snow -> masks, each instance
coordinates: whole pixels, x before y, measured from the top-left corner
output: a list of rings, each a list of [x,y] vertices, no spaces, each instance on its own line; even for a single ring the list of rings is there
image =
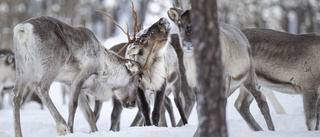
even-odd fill
[[[227,109],[226,108],[228,132],[229,137],[279,137],[300,137],[304,136],[313,137],[318,137],[320,133],[319,131],[307,131],[304,118],[304,114],[302,104],[302,99],[300,95],[291,95],[275,92],[276,96],[285,109],[286,113],[285,115],[276,114],[272,106],[269,105],[273,121],[275,125],[276,131],[268,131],[263,118],[255,102],[253,102],[250,109],[257,122],[261,125],[264,131],[255,132],[250,129],[236,110],[233,105],[238,95],[238,91],[228,98]],[[190,123],[186,126],[173,128],[168,120],[169,127],[157,127],[153,126],[147,127],[129,127],[137,111],[137,108],[131,109],[124,109],[121,117],[120,132],[115,132],[109,131],[110,123],[110,116],[112,108],[112,101],[104,102],[100,118],[97,123],[99,131],[94,133],[89,133],[90,129],[80,109],[77,110],[74,129],[76,133],[68,134],[65,137],[115,137],[161,137],[165,136],[170,137],[192,137],[197,128],[197,118],[196,109],[194,109],[188,121]],[[29,102],[21,111],[22,132],[25,137],[55,137],[59,136],[56,132],[55,123],[48,110],[47,109],[41,110],[39,104],[34,102]],[[5,95],[4,109],[0,110],[0,137],[12,137],[14,136],[12,107],[9,102],[9,95]],[[67,120],[68,114],[68,106],[62,104],[62,97],[59,83],[55,83],[51,86],[50,93],[52,99],[62,116]],[[180,117],[176,107],[174,107],[174,112],[176,117],[176,121],[178,121]]]
[[[300,137],[306,136],[311,137],[319,137],[320,131],[307,131],[302,104],[302,99],[300,95],[291,95],[274,92],[279,101],[283,106],[287,114],[281,115],[277,114],[269,102],[269,107],[276,131],[268,131],[265,122],[254,100],[250,108],[253,115],[264,131],[255,132],[251,130],[242,118],[233,105],[239,93],[238,91],[229,97],[226,110],[227,119],[228,137]],[[65,137],[151,137],[149,136],[157,137],[192,137],[197,128],[198,118],[195,106],[193,110],[186,126],[173,128],[168,120],[169,119],[167,113],[166,115],[169,127],[157,127],[153,126],[147,127],[129,127],[137,112],[137,108],[129,109],[124,109],[121,116],[120,132],[115,132],[109,131],[110,125],[110,120],[112,108],[112,101],[108,101],[104,103],[101,113],[100,118],[97,123],[99,131],[94,133],[90,133],[90,128],[80,109],[77,109],[75,120],[74,129],[75,133],[65,135]],[[39,109],[42,107],[37,103],[31,102],[26,104],[20,111],[21,115],[22,132],[25,137],[56,137],[60,136],[56,133],[55,122],[46,107],[44,110]],[[5,95],[4,104],[4,108],[0,112],[0,137],[14,137],[13,120],[13,114],[12,107],[9,102],[9,95]],[[66,121],[68,117],[68,105],[62,104],[62,96],[59,82],[55,83],[51,86],[50,93],[51,97],[58,110]],[[161,3],[159,5],[150,4],[152,14],[147,15],[148,20],[145,23],[146,26],[150,26],[154,22],[158,20],[160,16],[166,16],[166,12],[160,12],[161,10],[169,8],[164,8],[161,5],[169,5]],[[122,42],[126,42],[127,38],[121,31],[117,29],[119,36],[111,37],[102,43],[108,48],[114,45]],[[268,11],[265,16],[269,17],[275,15],[279,16],[278,9],[274,11]],[[178,111],[174,104],[173,105],[174,111],[177,123],[180,118]],[[7,10],[7,5],[0,4],[0,11],[4,11]],[[171,28],[176,32],[177,30],[174,24]],[[120,21],[120,25],[125,26],[124,21]],[[107,0],[113,2],[115,0]],[[265,0],[267,2],[271,1]]]

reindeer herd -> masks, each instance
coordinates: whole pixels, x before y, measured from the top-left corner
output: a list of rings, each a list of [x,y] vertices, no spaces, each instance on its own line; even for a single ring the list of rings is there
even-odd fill
[[[141,29],[137,21],[137,15],[132,4],[132,14],[135,21],[133,36],[126,32],[114,21],[126,34],[129,42],[119,44],[107,49],[101,44],[92,31],[83,27],[74,27],[54,18],[46,16],[35,17],[19,24],[14,29],[14,52],[6,51],[0,51],[1,70],[5,75],[1,75],[0,82],[0,108],[2,104],[2,94],[12,91],[15,137],[22,137],[20,117],[21,100],[26,101],[33,95],[37,95],[50,112],[56,123],[56,130],[61,136],[73,132],[75,114],[78,104],[90,126],[92,132],[98,131],[96,122],[99,116],[102,102],[112,98],[114,106],[111,117],[111,131],[119,131],[120,117],[123,107],[127,108],[138,107],[139,111],[133,121],[132,126],[144,125],[167,126],[166,119],[164,113],[168,111],[172,126],[182,126],[188,123],[188,119],[195,103],[195,88],[197,84],[197,76],[194,55],[194,46],[192,42],[192,29],[191,10],[185,10],[174,7],[168,9],[168,16],[179,29],[179,34],[171,34],[170,22],[165,18],[161,18],[150,27]],[[319,63],[320,55],[320,36],[313,34],[306,34],[296,35],[268,29],[251,28],[240,30],[230,25],[223,23],[219,23],[219,31],[223,66],[226,79],[226,97],[230,96],[236,89],[240,88],[240,93],[235,103],[235,107],[252,130],[263,130],[253,117],[249,108],[252,101],[256,100],[269,130],[275,130],[263,89],[273,90],[290,94],[301,94],[303,98],[304,111],[308,130],[318,130],[320,101],[318,89],[320,85],[320,67]],[[69,116],[67,121],[62,117],[49,96],[49,87],[55,81],[62,83],[70,89]],[[170,98],[167,96],[172,93],[175,105],[179,111],[181,120],[176,124]],[[90,107],[87,95],[93,97],[96,101],[94,112]],[[154,102],[154,106],[150,117],[150,102]],[[269,99],[274,98],[274,94],[266,94]],[[155,96],[154,101],[150,101],[151,94]],[[97,11],[104,14],[113,20],[107,13]]]

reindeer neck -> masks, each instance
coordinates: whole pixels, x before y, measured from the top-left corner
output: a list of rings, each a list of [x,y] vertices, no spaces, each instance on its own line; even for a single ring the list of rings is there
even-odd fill
[[[158,43],[151,54],[150,57],[148,68],[150,68],[154,67],[155,63],[159,63],[163,62],[164,58],[167,41],[162,41]],[[153,43],[149,45],[148,45],[150,49],[149,50],[145,50],[145,52],[141,57],[140,55],[136,56],[136,61],[137,61],[143,66],[145,65],[148,57],[151,51],[151,49],[154,45],[154,43]]]

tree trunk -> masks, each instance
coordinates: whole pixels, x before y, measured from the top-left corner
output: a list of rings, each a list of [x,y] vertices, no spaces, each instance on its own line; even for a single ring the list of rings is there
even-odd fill
[[[196,87],[197,97],[197,108],[199,124],[199,127],[195,136],[206,137],[227,137],[227,130],[225,116],[226,101],[225,84],[225,77],[223,72],[223,68],[221,58],[221,48],[219,44],[219,33],[217,9],[217,4],[216,0],[191,0],[192,8],[191,16],[192,24],[192,29],[193,35],[192,37],[193,45],[195,45],[195,56],[197,68],[197,74],[198,86]]]

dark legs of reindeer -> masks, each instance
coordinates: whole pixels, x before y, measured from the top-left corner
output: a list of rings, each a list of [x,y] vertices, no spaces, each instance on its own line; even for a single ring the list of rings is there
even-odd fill
[[[84,93],[80,93],[79,98],[79,104],[80,102],[79,106],[81,110],[82,109],[83,114],[84,112],[85,117],[89,124],[92,132],[94,132],[98,131],[97,127],[95,121],[96,123],[96,118],[89,105],[89,102],[87,97]]]
[[[173,110],[170,99],[169,97],[165,96],[164,104],[165,108],[168,112],[171,122],[172,127],[175,127],[176,121],[175,123],[175,118],[173,112]]]
[[[306,123],[308,130],[317,130],[318,126],[319,119],[318,118],[318,108],[317,103],[318,97],[319,95],[315,92],[314,92],[311,91],[304,94],[303,93],[303,98],[304,110],[306,119]]]
[[[133,127],[136,126],[140,126],[141,121],[144,121],[144,119],[141,114],[142,111],[140,110],[140,106],[139,109],[131,125],[129,126]]]
[[[94,113],[95,119],[95,123],[96,123],[100,116],[101,108],[102,110],[103,101],[95,100]]]
[[[318,97],[316,105],[317,109],[317,119],[316,130],[319,130],[320,114],[320,96],[318,93]]]
[[[151,122],[149,114],[150,113],[150,109],[147,101],[143,90],[139,87],[137,92],[138,94],[138,106],[142,113],[145,119],[145,123],[147,126],[151,126]]]
[[[112,98],[113,102],[113,109],[111,115],[111,125],[110,130],[115,132],[120,130],[120,123],[121,113],[123,109],[123,108],[120,101],[118,100],[114,97]]]
[[[174,100],[177,107],[183,123],[183,125],[187,124],[187,120],[184,110],[182,103],[181,97],[180,94],[181,96],[180,92],[181,94],[180,88],[181,90],[181,83],[177,82],[174,83],[174,89],[172,90],[176,90],[172,92],[174,96]]]
[[[164,99],[165,94],[166,82],[164,82],[160,89],[157,91],[156,92],[154,106],[152,114],[152,121],[155,126],[158,126],[159,124],[160,116],[160,112]]]
[[[194,91],[191,87],[187,86],[183,86],[185,87],[181,87],[181,91],[183,94],[185,105],[184,110],[186,118],[188,119],[192,111],[196,100],[195,99],[196,97]],[[182,126],[183,124],[181,119],[178,124],[176,125],[178,126]]]
[[[244,83],[244,87],[252,94],[255,99],[262,114],[263,115],[268,127],[268,129],[273,131],[275,130],[274,125],[272,121],[271,116],[269,110],[268,104],[267,104],[265,96],[258,90],[255,81],[255,79],[251,78],[250,77],[248,81]]]
[[[174,128],[175,126],[175,122],[176,124],[175,120],[172,106],[171,101],[169,97],[165,96],[164,103],[165,109],[167,110],[170,117],[171,123]],[[144,119],[141,114],[141,110],[139,108],[139,111],[137,113],[135,118],[130,126],[141,126],[144,125],[140,123],[144,123]],[[162,126],[166,125],[165,120],[165,112],[162,112],[161,116],[163,116],[162,121],[163,119]],[[141,106],[139,104],[137,105]],[[141,102],[137,102],[139,103]]]
[[[257,131],[262,130],[262,129],[259,125],[255,120],[251,114],[249,109],[250,105],[253,100],[253,98],[246,90],[241,87],[239,95],[234,105],[238,111],[247,123],[252,130]]]

